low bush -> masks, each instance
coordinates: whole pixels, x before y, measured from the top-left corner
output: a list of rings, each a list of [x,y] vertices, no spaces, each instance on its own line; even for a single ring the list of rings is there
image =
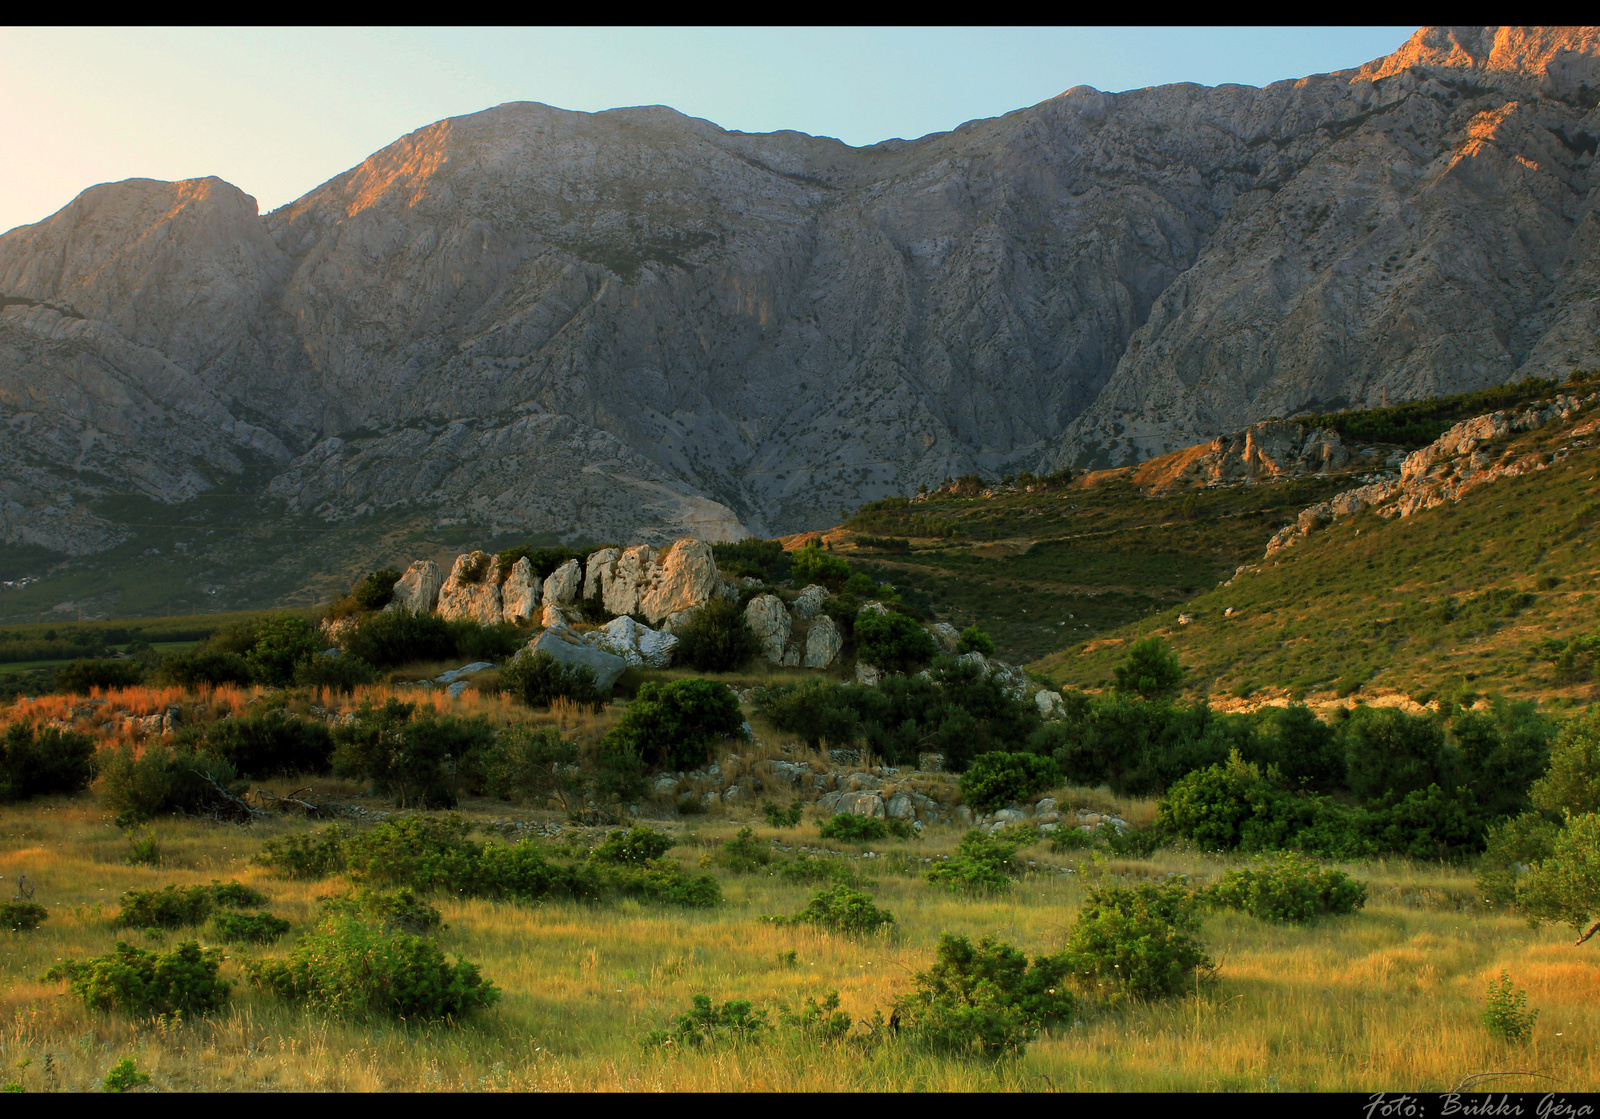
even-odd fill
[[[434,613],[415,613],[405,610],[385,611],[368,614],[344,639],[344,652],[378,668],[391,668],[408,663],[446,660],[456,655],[456,637],[447,621]]]
[[[913,672],[927,665],[940,652],[938,643],[916,620],[903,614],[893,612],[887,613],[867,612],[858,615],[854,621],[853,634],[860,659],[888,672],[901,673]]]
[[[692,995],[690,1012],[676,1017],[670,1029],[653,1031],[642,1040],[645,1048],[675,1047],[696,1049],[732,1042],[747,1044],[760,1041],[771,1029],[765,1011],[753,1009],[751,1003],[745,1000],[729,1000],[716,1007],[708,995]]]
[[[343,872],[346,868],[344,844],[354,833],[344,825],[333,825],[315,834],[294,834],[267,841],[251,860],[254,864],[267,868],[282,877],[294,879],[319,879]]]
[[[267,913],[238,913],[220,912],[212,915],[210,928],[217,939],[231,943],[244,943],[267,944],[275,942],[291,928],[290,922]]]
[[[625,831],[619,830],[610,832],[591,854],[591,858],[599,862],[630,866],[642,866],[660,859],[677,843],[671,836],[640,825],[634,825]]]
[[[912,1038],[924,1048],[943,1054],[997,1057],[1007,1053],[1021,1054],[1046,1022],[1072,1019],[1077,1003],[1066,982],[1070,967],[1063,956],[1043,956],[1031,961],[1013,946],[984,937],[976,947],[965,937],[945,934],[940,937],[935,966],[916,975],[912,991],[901,1001],[900,1009]]]
[[[845,560],[825,552],[812,541],[791,553],[791,577],[797,586],[812,584],[820,584],[834,591],[840,590],[852,574],[850,566]]]
[[[671,770],[692,769],[708,760],[713,745],[720,740],[745,737],[744,721],[738,701],[725,683],[690,677],[665,684],[644,683],[616,726],[605,735],[602,751],[630,752],[648,766]]]
[[[182,887],[172,884],[160,890],[129,890],[122,895],[119,912],[112,927],[131,928],[161,928],[168,929],[200,924],[215,910],[222,907],[243,908],[259,907],[268,900],[260,892],[236,882]]]
[[[93,739],[87,735],[51,727],[36,729],[29,720],[10,724],[0,742],[0,803],[25,800],[35,796],[76,793],[89,785],[93,777],[95,748]]]
[[[713,856],[715,862],[736,873],[753,873],[769,865],[773,859],[771,848],[757,839],[752,828],[742,827],[735,837],[722,843]]]
[[[542,804],[546,799],[555,799],[564,807],[582,788],[582,776],[578,768],[579,755],[577,743],[563,739],[555,728],[510,727],[500,731],[494,744],[485,754],[483,762],[485,788],[489,795],[522,803]]]
[[[467,839],[471,826],[457,814],[441,818],[409,815],[390,818],[375,828],[349,836],[343,844],[346,863],[353,881],[367,886],[408,886],[426,893],[444,890],[460,894],[471,892],[484,845]]]
[[[136,1063],[132,1058],[122,1058],[110,1069],[102,1080],[101,1085],[104,1092],[114,1094],[121,1094],[150,1083],[151,1077],[147,1074],[138,1070]]]
[[[345,895],[323,898],[323,910],[330,915],[358,916],[377,921],[386,933],[397,931],[413,935],[431,935],[446,927],[438,909],[420,898],[408,887],[392,892],[386,892],[361,889]]]
[[[309,1008],[358,1019],[385,1017],[407,1020],[453,1018],[494,1005],[500,998],[499,988],[481,977],[477,966],[465,960],[450,961],[431,939],[405,934],[384,934],[352,916],[331,918],[301,940],[286,958],[242,962],[246,976],[257,986],[288,1001],[303,1004]]]
[[[874,906],[872,895],[856,890],[844,883],[837,883],[832,886],[816,893],[804,909],[783,923],[790,924],[808,923],[837,932],[852,934],[869,934],[894,923],[895,919],[892,913]]]
[[[119,824],[142,822],[158,815],[219,813],[235,819],[241,810],[237,801],[228,798],[244,791],[231,764],[215,755],[198,752],[192,742],[171,744],[149,739],[140,752],[130,743],[100,756],[100,776],[97,790],[102,804],[116,815]]]
[[[513,656],[524,644],[516,626],[503,622],[483,626],[471,619],[458,619],[450,623],[450,630],[454,645],[455,657],[477,661],[492,661],[499,662]]]
[[[360,658],[349,654],[331,655],[319,654],[300,662],[295,669],[294,682],[297,687],[312,688],[324,688],[350,695],[358,688],[372,685],[377,682],[378,674],[375,668]]]
[[[945,861],[927,872],[926,880],[954,891],[978,892],[1003,890],[1009,886],[1012,879],[1022,872],[1014,856],[1025,838],[1001,833],[986,836],[980,831],[974,830],[966,833],[958,843],[956,851]]]
[[[48,910],[42,905],[31,901],[21,900],[0,901],[0,929],[18,932],[32,931],[48,918]]]
[[[557,699],[564,699],[578,704],[597,706],[605,700],[598,690],[594,671],[586,665],[569,665],[557,660],[546,651],[541,650],[518,658],[499,672],[499,686],[501,690],[531,707],[547,707]]]
[[[678,658],[697,672],[728,672],[740,670],[760,651],[760,643],[736,603],[718,595],[697,609],[691,620],[677,634],[679,639]]]
[[[1013,802],[1022,801],[1064,782],[1059,766],[1050,758],[1028,753],[991,752],[977,757],[959,780],[964,801],[976,811],[983,813],[991,812]]]
[[[720,885],[712,875],[692,875],[676,860],[659,860],[642,866],[598,865],[592,878],[585,876],[585,888],[690,908],[713,908],[723,900]]]
[[[283,687],[292,683],[297,665],[317,654],[320,644],[316,632],[305,618],[288,614],[279,614],[259,620],[256,627],[256,640],[245,656],[256,682]]]
[[[970,626],[961,631],[958,646],[958,652],[962,654],[976,651],[986,657],[993,657],[996,650],[995,644],[989,635],[975,626]]]
[[[1103,887],[1090,891],[1069,936],[1066,955],[1070,968],[1080,984],[1113,1002],[1125,999],[1150,1000],[1181,995],[1192,986],[1199,971],[1213,966],[1198,938],[1199,926],[1195,899],[1182,881],[1161,883],[1146,882],[1130,887]]]
[[[81,659],[55,669],[52,687],[58,692],[88,696],[93,688],[128,688],[140,684],[144,677],[144,665],[133,659],[109,659]]]
[[[1243,911],[1260,919],[1285,922],[1305,922],[1319,916],[1347,914],[1364,905],[1367,895],[1366,886],[1336,869],[1325,868],[1292,853],[1286,853],[1264,867],[1229,871],[1218,881],[1199,892],[1199,898],[1211,904]]]
[[[776,828],[791,828],[799,825],[803,817],[803,804],[798,799],[787,808],[779,808],[774,802],[768,802],[763,805],[763,811],[769,826]]]
[[[821,838],[857,842],[879,841],[889,837],[888,821],[881,818],[850,813],[837,813],[824,822],[819,831]]]
[[[202,646],[196,649],[184,650],[166,654],[159,663],[154,674],[154,682],[159,685],[179,687],[193,692],[226,684],[248,685],[252,682],[253,674],[250,664],[241,653]]]
[[[1539,1013],[1536,1009],[1531,1013],[1526,1010],[1526,992],[1514,988],[1509,973],[1502,971],[1499,979],[1490,982],[1480,1020],[1489,1034],[1501,1041],[1513,1044],[1523,1044],[1530,1038]]]
[[[182,942],[167,954],[149,952],[119,941],[111,954],[58,964],[45,974],[47,980],[66,980],[72,993],[80,997],[88,1008],[105,1011],[119,1010],[138,1017],[166,1016],[186,1018],[220,1009],[227,1004],[232,982],[218,978],[221,953],[214,949],[202,949],[196,941]]]
[[[356,608],[364,613],[382,609],[392,600],[394,587],[401,577],[401,573],[395,569],[386,568],[369,574],[352,586],[349,595]]]
[[[1119,692],[1133,694],[1149,699],[1171,695],[1182,685],[1183,672],[1176,653],[1161,637],[1153,636],[1132,644],[1126,659],[1114,668],[1115,686]]]
[[[296,774],[326,774],[330,767],[335,740],[323,721],[301,718],[281,708],[272,708],[247,717],[222,720],[211,725],[198,745],[203,752],[223,759],[239,774],[255,778]]]
[[[483,758],[495,744],[495,733],[485,717],[461,718],[390,698],[380,710],[365,701],[356,712],[354,722],[334,728],[333,769],[336,775],[370,780],[378,793],[394,796],[398,807],[452,807],[457,803],[461,786],[481,786]]]
[[[787,1006],[780,1010],[780,1020],[783,1025],[795,1030],[811,1043],[828,1043],[843,1040],[849,1033],[853,1024],[852,1016],[841,1010],[839,993],[835,990],[826,993],[822,998],[806,997],[798,1008],[790,1010]]]

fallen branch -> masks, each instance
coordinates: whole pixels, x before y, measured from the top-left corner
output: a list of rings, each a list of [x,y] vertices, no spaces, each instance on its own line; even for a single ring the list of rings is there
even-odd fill
[[[1598,921],[1584,933],[1575,943],[1575,946],[1581,945],[1596,934],[1600,929],[1600,921]]]
[[[202,771],[201,775],[212,787],[220,800],[221,804],[214,806],[210,814],[216,819],[231,822],[251,822],[259,813],[245,801],[227,792],[215,779],[211,774]],[[231,810],[226,817],[223,812],[224,808]]]

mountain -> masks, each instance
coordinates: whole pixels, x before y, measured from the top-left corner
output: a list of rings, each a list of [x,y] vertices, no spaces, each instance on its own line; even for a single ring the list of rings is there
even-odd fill
[[[1430,396],[1597,363],[1600,224],[1594,212],[1600,34],[1594,29],[1425,28],[1394,54],[1356,70],[1255,87],[1171,85],[1110,95],[1081,86],[1045,103],[938,135],[859,148],[796,133],[742,134],[656,106],[586,114],[519,102],[426,126],[264,218],[249,195],[217,179],[96,185],[49,219],[0,235],[0,531],[5,544],[83,557],[135,541],[144,524],[128,511],[152,501],[177,525],[209,499],[245,494],[258,524],[463,526],[477,533],[659,541],[688,531],[714,540],[827,526],[847,507],[963,473],[1131,462],[1277,414]],[[248,548],[213,583],[250,581]]]

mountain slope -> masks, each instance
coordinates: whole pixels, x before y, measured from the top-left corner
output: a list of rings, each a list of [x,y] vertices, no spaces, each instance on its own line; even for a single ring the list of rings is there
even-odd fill
[[[261,519],[307,515],[333,527],[383,511],[421,530],[464,521],[482,532],[657,540],[690,531],[716,539],[824,526],[844,508],[967,472],[1132,461],[1276,414],[1449,392],[1596,361],[1595,74],[1600,42],[1593,29],[1424,29],[1397,53],[1360,69],[1257,88],[1174,85],[1107,95],[1081,86],[1043,104],[925,138],[857,148],[795,133],[741,135],[660,107],[581,114],[520,102],[427,126],[265,218],[247,195],[216,179],[95,186],[51,219],[0,236],[0,429],[5,542],[82,553],[130,538],[123,494],[176,504],[208,491],[256,494]]]

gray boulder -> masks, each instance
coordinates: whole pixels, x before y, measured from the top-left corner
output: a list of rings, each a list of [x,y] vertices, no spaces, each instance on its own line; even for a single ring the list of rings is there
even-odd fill
[[[822,668],[833,664],[843,647],[842,638],[833,620],[825,615],[820,615],[813,621],[807,635],[803,666],[810,668]]]
[[[541,586],[534,576],[529,559],[525,556],[516,561],[501,589],[503,620],[515,624],[525,623],[538,616]]]
[[[781,664],[791,631],[791,618],[781,599],[774,595],[764,594],[753,599],[745,608],[745,620],[761,644],[762,655],[773,664]]]
[[[594,671],[600,695],[608,695],[615,683],[627,666],[627,660],[584,643],[577,633],[567,625],[553,625],[546,629],[516,655],[518,660],[525,654],[546,652],[562,664],[587,666]]]
[[[801,620],[809,620],[817,615],[828,595],[826,588],[816,584],[810,584],[801,591],[791,606],[795,618]]]
[[[577,602],[582,583],[582,569],[576,558],[567,561],[555,570],[543,583],[542,594],[544,603],[565,606],[573,605]]]
[[[431,560],[421,560],[413,562],[395,585],[392,598],[385,610],[405,610],[414,613],[426,613],[434,611],[443,582],[438,566]]]

